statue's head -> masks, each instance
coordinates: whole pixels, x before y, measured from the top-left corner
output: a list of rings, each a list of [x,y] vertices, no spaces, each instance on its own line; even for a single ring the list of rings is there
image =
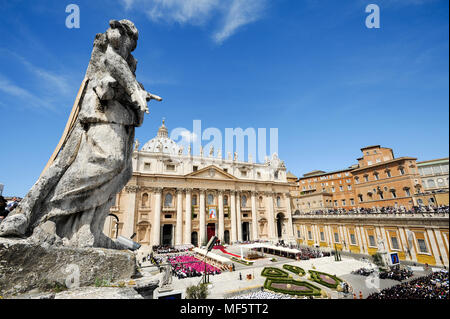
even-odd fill
[[[136,49],[138,37],[138,30],[132,22],[128,20],[110,20],[110,28],[106,32],[107,40],[112,47],[125,59],[127,59],[129,54]]]

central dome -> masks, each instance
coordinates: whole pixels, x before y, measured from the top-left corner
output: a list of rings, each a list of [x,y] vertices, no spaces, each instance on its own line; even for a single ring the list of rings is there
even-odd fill
[[[170,139],[168,135],[168,131],[165,125],[165,121],[163,118],[162,125],[158,130],[157,136],[148,142],[142,147],[141,151],[155,153],[160,153],[172,155],[178,155],[180,150],[180,146],[175,142],[171,139]]]

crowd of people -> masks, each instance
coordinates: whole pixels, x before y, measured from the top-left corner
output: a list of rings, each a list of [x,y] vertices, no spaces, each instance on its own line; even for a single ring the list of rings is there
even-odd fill
[[[374,269],[361,268],[351,272],[353,274],[363,276],[369,276],[374,273]]]
[[[403,269],[398,266],[394,266],[389,269],[390,270],[380,272],[379,274],[379,278],[382,279],[389,279],[398,281],[402,281],[408,279],[413,276],[413,272],[407,269]]]
[[[0,223],[2,222],[4,218],[5,218],[17,207],[20,202],[20,199],[16,197],[14,197],[10,200],[8,201],[2,196],[0,196]]]
[[[180,254],[180,255],[168,257],[167,262],[171,264],[172,268],[172,274],[180,279],[192,277],[197,277],[202,276],[205,272],[209,275],[217,275],[221,273],[220,269],[204,262],[199,260],[193,256]]]
[[[297,299],[286,294],[282,294],[269,292],[263,291],[256,291],[258,292],[247,293],[249,294],[240,295],[228,298],[229,299]]]
[[[374,293],[368,296],[368,299],[449,299],[449,275],[447,270],[441,270],[441,271],[433,273],[427,276],[416,279],[385,289],[378,293]]]
[[[178,253],[185,252],[193,248],[193,245],[191,244],[187,245],[180,245],[173,247],[175,246],[165,245],[156,245],[152,247],[152,250],[154,254],[161,254]]]
[[[349,210],[345,209],[326,209],[309,212],[301,213],[307,215],[340,215],[363,214],[404,214],[427,213],[449,213],[450,209],[450,206],[446,205],[442,205],[437,207],[429,206],[414,206],[408,210],[404,206],[399,207],[395,207],[387,206],[389,207],[359,208]]]

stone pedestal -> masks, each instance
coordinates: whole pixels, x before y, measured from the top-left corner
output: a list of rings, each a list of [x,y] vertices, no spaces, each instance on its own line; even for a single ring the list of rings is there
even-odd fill
[[[113,250],[98,248],[86,248],[48,247],[32,244],[25,240],[0,238],[0,296],[6,296],[16,294],[25,293],[35,289],[46,290],[57,288],[74,288],[86,286],[93,286],[108,282],[114,282],[130,279],[136,272],[136,261],[135,256],[132,252],[123,250]]]

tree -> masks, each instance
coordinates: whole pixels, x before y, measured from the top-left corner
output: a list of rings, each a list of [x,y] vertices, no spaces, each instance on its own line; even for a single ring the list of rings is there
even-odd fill
[[[186,298],[189,299],[206,299],[208,295],[208,288],[207,284],[201,283],[203,284],[197,285],[199,286],[195,285],[191,286],[186,289]]]

